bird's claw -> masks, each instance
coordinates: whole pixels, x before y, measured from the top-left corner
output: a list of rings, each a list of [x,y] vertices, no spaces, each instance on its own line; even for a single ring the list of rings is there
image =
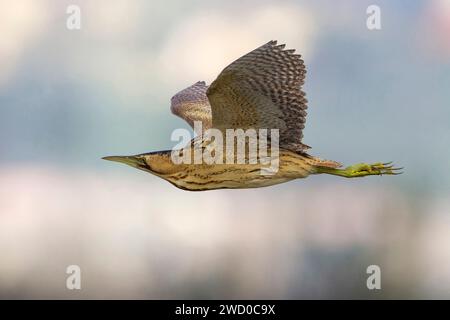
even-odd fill
[[[350,177],[358,177],[370,175],[395,175],[402,174],[402,167],[394,167],[391,161],[386,163],[378,163],[370,164],[362,163],[351,166],[346,168],[346,171],[348,171]]]

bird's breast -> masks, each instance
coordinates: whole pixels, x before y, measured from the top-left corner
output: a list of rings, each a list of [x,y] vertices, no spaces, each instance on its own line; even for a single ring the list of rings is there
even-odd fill
[[[267,174],[268,165],[256,164],[187,164],[180,165],[180,170],[176,172],[162,177],[181,189],[196,191],[229,188],[250,188],[270,186],[299,178],[304,178],[314,172],[314,168],[301,156],[290,153],[280,152],[279,165],[271,174]]]

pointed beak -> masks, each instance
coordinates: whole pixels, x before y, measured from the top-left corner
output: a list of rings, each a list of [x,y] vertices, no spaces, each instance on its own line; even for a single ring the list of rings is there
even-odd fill
[[[106,156],[108,157],[103,157],[102,159],[110,161],[118,162],[126,164],[133,167],[143,169],[141,168],[146,168],[147,166],[143,157],[129,156]]]

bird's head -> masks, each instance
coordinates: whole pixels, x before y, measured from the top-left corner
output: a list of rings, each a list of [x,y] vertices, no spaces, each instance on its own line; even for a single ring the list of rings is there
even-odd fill
[[[161,152],[155,152],[144,154],[135,155],[127,156],[111,156],[103,157],[102,159],[110,161],[118,162],[126,164],[137,169],[149,172],[158,176],[163,177],[179,170],[178,165],[176,165],[172,162],[170,157],[171,151],[163,151]]]

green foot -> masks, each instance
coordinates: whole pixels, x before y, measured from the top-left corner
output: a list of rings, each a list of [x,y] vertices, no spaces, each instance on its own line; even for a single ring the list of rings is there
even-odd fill
[[[371,175],[397,175],[402,173],[400,170],[404,168],[397,168],[392,165],[392,161],[388,163],[380,163],[370,164],[362,163],[353,165],[341,170],[343,174],[341,175],[350,178],[357,177],[361,177]]]

